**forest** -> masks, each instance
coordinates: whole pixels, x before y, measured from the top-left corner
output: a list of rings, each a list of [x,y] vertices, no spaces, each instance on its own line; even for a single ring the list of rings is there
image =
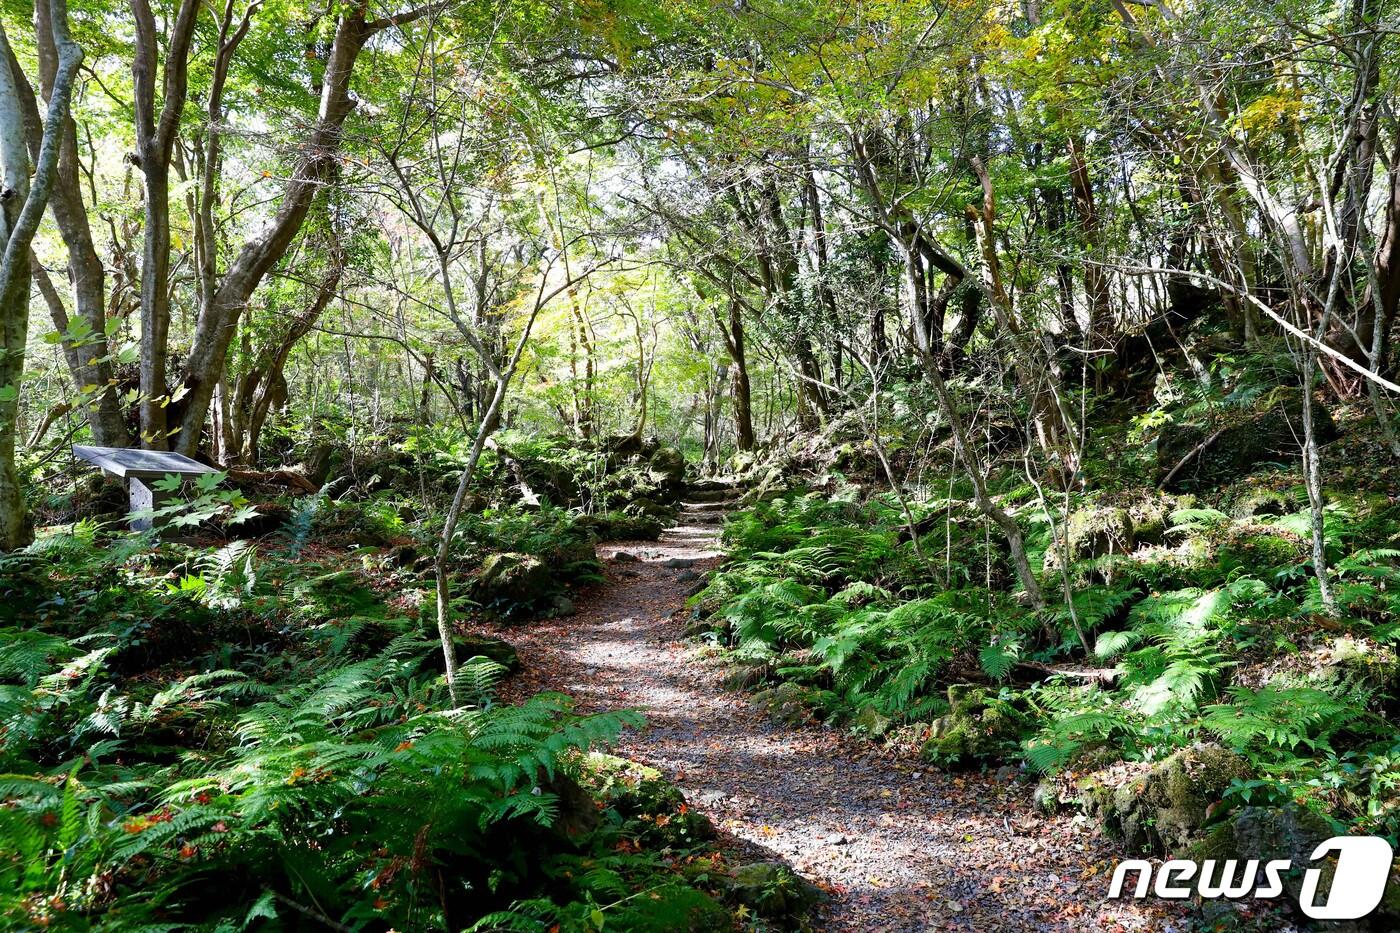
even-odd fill
[[[1392,341],[1400,294],[1400,6],[1390,0],[336,0],[0,0],[0,931],[206,931],[1358,931],[1400,926],[1400,356]]]

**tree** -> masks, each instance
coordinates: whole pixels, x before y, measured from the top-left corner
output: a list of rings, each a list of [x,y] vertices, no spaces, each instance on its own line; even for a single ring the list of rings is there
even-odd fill
[[[69,116],[74,80],[84,52],[70,37],[66,0],[48,0],[47,23],[56,59],[47,109],[36,157],[31,165],[25,114],[23,78],[14,66],[16,60],[2,22],[0,26],[0,151],[0,311],[0,550],[11,550],[27,543],[32,534],[15,459],[19,393],[24,371],[31,285],[31,247],[56,179]],[[44,20],[36,14],[36,30]]]

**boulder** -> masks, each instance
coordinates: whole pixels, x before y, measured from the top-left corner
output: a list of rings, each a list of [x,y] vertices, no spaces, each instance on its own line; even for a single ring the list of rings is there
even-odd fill
[[[512,675],[520,671],[521,663],[516,649],[507,641],[487,635],[469,633],[454,635],[453,640],[459,665],[475,657],[484,657],[506,668],[507,675]],[[445,666],[440,646],[429,652],[425,662],[428,668],[441,673]],[[439,645],[438,631],[434,628],[423,632],[423,637]]]
[[[1111,554],[1124,554],[1132,551],[1136,541],[1134,521],[1128,509],[1116,506],[1099,506],[1081,509],[1071,513],[1063,529],[1064,540],[1070,563]],[[1059,570],[1060,552],[1056,547],[1047,549],[1043,566],[1047,572]]]
[[[1243,492],[1235,501],[1230,510],[1231,515],[1237,519],[1270,517],[1286,515],[1299,511],[1300,506],[1287,492],[1267,488],[1253,487]]]
[[[1001,699],[986,688],[973,685],[954,685],[947,688],[950,711],[930,724],[930,735],[920,751],[924,759],[936,764],[967,767],[998,758],[1017,750],[1022,731],[1026,724],[1025,716],[1009,702]]]
[[[1046,815],[1053,815],[1061,810],[1060,790],[1058,785],[1052,777],[1044,777],[1037,783],[1032,796],[1032,805],[1034,809]]]
[[[1280,877],[1288,896],[1281,901],[1290,904],[1298,904],[1305,870],[1309,867],[1320,867],[1324,873],[1317,889],[1324,892],[1330,889],[1336,862],[1310,863],[1310,857],[1317,845],[1336,834],[1327,820],[1318,814],[1289,802],[1281,807],[1247,806],[1233,814],[1229,820],[1214,828],[1194,849],[1190,856],[1199,859],[1229,860],[1258,860],[1261,864],[1274,859],[1288,859],[1294,866]],[[1357,929],[1355,924],[1335,924],[1325,924],[1326,929]]]
[[[1269,405],[1224,422],[1207,420],[1165,426],[1157,439],[1158,483],[1170,492],[1214,489],[1241,479],[1267,463],[1297,464],[1301,457],[1300,439],[1303,435],[1300,399],[1297,394],[1284,392]],[[1338,437],[1332,417],[1320,403],[1314,403],[1315,432],[1318,443],[1326,443]]]
[[[753,700],[775,723],[788,726],[796,726],[807,722],[813,718],[812,702],[813,698],[809,690],[793,683],[781,683],[775,687],[760,692],[754,695]]]
[[[734,928],[734,920],[727,909],[712,897],[682,882],[672,882],[648,890],[637,896],[625,899],[618,907],[607,914],[607,928],[638,933],[710,933]]]
[[[650,519],[660,521],[664,521],[674,516],[674,510],[668,506],[646,497],[638,497],[626,505],[624,511],[625,515],[639,519]]]
[[[527,612],[535,608],[551,604],[561,588],[547,566],[534,556],[508,552],[490,555],[484,562],[472,585],[472,596],[481,605],[507,616]]]
[[[882,738],[889,732],[892,725],[892,720],[878,712],[874,706],[866,705],[861,708],[851,720],[852,728],[860,731],[872,738]]]
[[[1314,670],[1311,677],[1315,685],[1324,689],[1344,691],[1352,695],[1367,695],[1378,698],[1400,698],[1400,656],[1393,647],[1382,645],[1368,639],[1343,637],[1337,639],[1331,644],[1321,667]]]
[[[601,541],[632,541],[643,540],[654,541],[659,538],[665,526],[663,520],[657,516],[641,514],[630,514],[620,511],[609,511],[581,517],[578,521],[581,525],[588,529]]]
[[[673,500],[685,491],[687,464],[683,454],[677,449],[672,447],[659,447],[650,457],[648,467],[650,477],[661,489],[668,499]]]
[[[714,827],[706,816],[689,806],[682,792],[666,780],[659,770],[627,759],[603,753],[591,753],[586,757],[583,781],[628,823],[627,831],[649,847],[681,849],[691,848],[714,835]]]
[[[801,877],[784,863],[776,861],[761,861],[739,866],[734,870],[728,882],[728,893],[730,900],[749,909],[758,916],[771,922],[797,922],[813,910],[823,897],[821,890]]]
[[[1218,745],[1202,743],[1180,750],[1156,765],[1149,771],[1113,791],[1099,795],[1096,806],[1108,832],[1121,838],[1131,853],[1174,854],[1184,852],[1204,834],[1205,824],[1226,790],[1234,780],[1248,778],[1252,772],[1248,762],[1240,756]]]
[[[1192,496],[1177,496],[1161,494],[1154,490],[1143,495],[1128,506],[1128,514],[1132,524],[1134,546],[1147,545],[1161,545],[1167,543],[1171,512],[1191,506],[1196,499]]]
[[[553,794],[557,799],[557,814],[549,830],[560,842],[575,843],[593,833],[601,823],[601,816],[593,795],[574,778],[557,770],[552,776],[541,770],[537,780],[541,792]]]

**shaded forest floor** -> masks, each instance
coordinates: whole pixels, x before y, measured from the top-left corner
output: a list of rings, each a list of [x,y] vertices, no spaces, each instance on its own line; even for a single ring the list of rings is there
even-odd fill
[[[830,930],[1165,930],[1184,926],[1184,917],[1162,914],[1162,901],[1144,905],[1105,898],[1119,851],[1089,825],[1068,815],[1047,817],[1032,808],[1030,784],[1007,775],[955,774],[933,769],[913,756],[852,739],[831,728],[778,726],[723,685],[723,668],[698,644],[684,638],[686,594],[719,559],[715,527],[683,526],[669,530],[659,542],[624,542],[599,547],[607,580],[580,599],[577,615],[524,626],[513,638],[525,667],[507,692],[512,699],[545,689],[573,695],[584,712],[634,708],[646,715],[647,729],[625,736],[620,753],[660,769],[716,827],[724,847],[745,858],[781,859],[831,895],[817,925]]]

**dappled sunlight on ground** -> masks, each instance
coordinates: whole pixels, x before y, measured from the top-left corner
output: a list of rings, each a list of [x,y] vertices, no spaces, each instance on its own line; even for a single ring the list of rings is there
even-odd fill
[[[1105,900],[1116,851],[1090,827],[1068,816],[1046,818],[1032,809],[1026,783],[947,773],[820,726],[790,728],[776,725],[720,684],[722,671],[698,647],[683,640],[685,595],[718,559],[715,526],[695,525],[670,530],[659,542],[626,542],[601,545],[608,581],[580,600],[577,616],[536,622],[512,633],[526,667],[511,694],[553,689],[571,693],[584,710],[637,708],[647,716],[648,728],[625,737],[620,752],[661,769],[719,829],[734,859],[781,858],[832,894],[822,928],[836,930],[1169,930],[1184,925],[1153,907]]]

